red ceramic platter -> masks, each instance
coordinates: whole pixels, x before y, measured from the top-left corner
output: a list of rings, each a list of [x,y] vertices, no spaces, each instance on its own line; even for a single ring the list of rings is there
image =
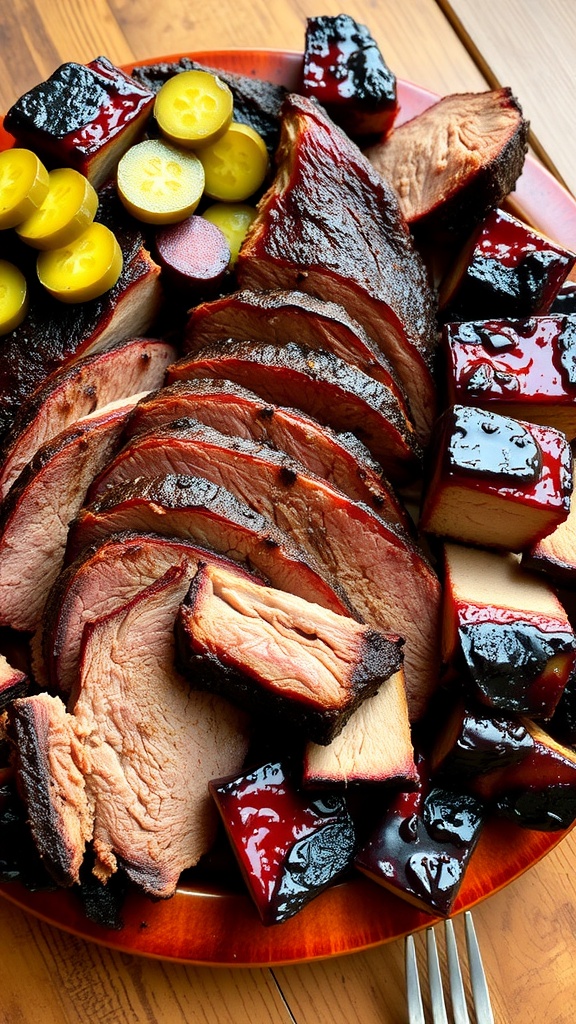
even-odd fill
[[[248,895],[212,884],[181,886],[171,900],[156,902],[131,893],[123,908],[123,927],[120,931],[107,930],[86,920],[77,897],[65,890],[33,894],[16,883],[0,885],[0,895],[54,925],[109,947],[146,956],[214,966],[261,966],[287,964],[349,953],[392,940],[432,923],[432,918],[360,875],[324,892],[293,918],[282,924],[264,928]],[[507,885],[549,852],[567,833],[541,833],[522,830],[504,821],[489,822],[474,854],[453,913],[469,908]],[[576,250],[576,202],[539,163],[529,156],[511,204],[514,213],[567,247]],[[296,53],[234,50],[196,53],[188,55],[210,66],[268,79],[295,89],[298,85],[303,57]],[[399,82],[400,121],[409,119],[434,102],[437,96],[410,83]],[[0,131],[0,149],[11,143],[10,137]],[[177,60],[180,55],[142,61]]]

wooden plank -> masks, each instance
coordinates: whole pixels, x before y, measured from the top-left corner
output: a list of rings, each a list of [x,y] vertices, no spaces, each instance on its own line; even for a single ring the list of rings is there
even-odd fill
[[[576,195],[576,78],[574,74],[576,27],[576,5],[570,0],[446,0],[438,0],[491,85],[510,85],[520,101],[525,114],[531,122],[534,150]]]
[[[229,1024],[290,1024],[292,1020],[270,971],[257,969],[238,971],[198,967],[149,959],[111,951],[98,945],[85,942],[27,915],[13,905],[3,902],[0,908],[0,1020],[6,1024],[93,1024],[97,1021],[124,1024],[145,1021],[149,1024],[181,1024],[201,1020]]]
[[[161,4],[146,0],[136,4],[122,0],[46,0],[16,0],[2,12],[3,47],[15,56],[6,62],[0,82],[0,109],[6,110],[19,95],[50,74],[61,62],[69,60],[85,62],[102,53],[118,64],[136,58],[221,47],[266,47],[297,50],[303,49],[306,17],[319,13],[317,4],[304,2],[253,0],[249,17],[240,16],[235,0],[223,0],[217,7],[204,2],[185,7],[180,0],[166,0]],[[370,27],[394,73],[442,94],[459,88],[480,89],[486,86],[482,75],[433,0],[405,0],[401,5],[389,0],[376,6],[355,0],[346,5],[347,12]],[[322,14],[337,14],[343,9],[337,1],[323,3]]]

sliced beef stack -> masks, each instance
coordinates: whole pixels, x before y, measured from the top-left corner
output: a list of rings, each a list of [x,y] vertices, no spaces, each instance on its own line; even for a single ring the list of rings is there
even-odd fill
[[[335,126],[318,104],[291,93],[283,103],[282,135],[278,153],[278,173],[263,201],[237,262],[237,277],[242,288],[299,290],[342,305],[390,360],[405,389],[419,438],[426,443],[432,426],[436,401],[431,365],[436,340],[435,303],[423,263],[413,245],[394,190],[384,182],[350,139]]]

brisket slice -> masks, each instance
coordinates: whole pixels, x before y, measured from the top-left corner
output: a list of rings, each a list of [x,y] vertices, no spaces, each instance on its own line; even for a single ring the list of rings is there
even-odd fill
[[[83,628],[86,624],[102,618],[131,600],[137,592],[150,585],[175,564],[187,564],[191,578],[200,560],[205,564],[220,563],[240,575],[243,571],[240,566],[184,539],[173,539],[151,534],[125,533],[113,536],[99,545],[84,550],[74,562],[61,572],[51,590],[46,603],[42,633],[43,660],[49,687],[61,693],[69,693],[77,681]]]
[[[393,489],[384,476],[381,468],[361,442],[352,433],[339,434],[298,410],[266,403],[252,392],[228,380],[200,379],[188,381],[177,381],[142,399],[135,408],[125,431],[125,437],[129,438],[183,417],[193,418],[224,433],[262,442],[297,459],[316,475],[328,480],[353,499],[363,501],[387,521],[397,522],[410,532],[414,525]]]
[[[341,305],[320,299],[304,292],[283,290],[257,291],[246,289],[209,302],[202,303],[190,311],[184,342],[184,353],[195,354],[203,345],[230,338],[234,340],[268,342],[279,345],[292,341],[313,350],[325,350],[356,366],[368,375],[380,381],[394,393],[405,414],[409,417],[405,394],[391,365],[367,334],[363,327],[353,319]]]
[[[35,630],[40,621],[48,593],[62,565],[67,537],[68,525],[82,506],[88,488],[93,478],[109,460],[118,445],[126,419],[136,398],[124,400],[79,421],[42,446],[20,475],[7,496],[0,504],[0,623],[21,631]]]
[[[292,342],[282,346],[257,342],[229,339],[203,347],[192,357],[184,357],[167,370],[167,382],[206,378],[227,379],[249,388],[266,401],[297,408],[337,431],[349,431],[361,440],[393,482],[406,481],[417,474],[421,459],[421,450],[412,427],[391,391],[379,381],[369,377],[356,367],[327,352],[311,350]]]
[[[224,489],[203,478],[170,474],[150,479],[142,478],[110,490],[103,498],[82,509],[68,531],[67,560],[73,561],[84,548],[125,530],[188,539],[224,555],[254,570],[276,587],[343,614],[351,614],[351,607],[343,588],[318,567],[314,558],[296,545],[268,519]]]
[[[9,712],[9,727],[14,746],[14,759],[17,787],[27,809],[29,825],[40,856],[51,877],[59,886],[69,886],[78,881],[86,846],[92,835],[93,808],[85,785],[83,743],[78,733],[76,720],[69,714],[60,698],[43,693],[15,700]]]
[[[188,672],[193,687],[219,693],[267,722],[292,731],[295,735],[327,744],[340,732],[350,715],[402,665],[402,641],[293,596],[231,573],[221,565],[200,565],[177,616],[176,633],[180,665]]]
[[[284,102],[277,177],[259,205],[259,213],[242,248],[236,266],[240,288],[300,290],[344,306],[391,361],[405,389],[420,441],[426,444],[434,418],[436,398],[431,366],[436,340],[435,301],[422,260],[412,242],[394,191],[376,172],[354,143],[332,123],[321,106],[306,98],[291,93]]]
[[[125,605],[85,628],[79,688],[69,714],[60,700],[42,695],[17,702],[14,718],[18,779],[25,796],[32,830],[49,871],[61,885],[77,883],[86,843],[91,837],[95,858],[94,873],[104,882],[121,866],[131,881],[152,897],[163,898],[173,895],[181,872],[195,864],[214,842],[218,817],[208,792],[209,779],[240,770],[248,747],[247,718],[219,696],[193,692],[174,667],[174,622],[177,609],[190,584],[186,565],[177,565]]]
[[[159,388],[163,382],[166,368],[175,356],[175,347],[163,341],[143,338],[136,338],[119,343],[109,350],[85,357],[51,375],[22,406],[6,439],[0,457],[3,464],[0,470],[0,499],[4,497],[23,468],[41,446],[77,420],[118,399]]]
[[[134,220],[125,211],[116,195],[113,185],[104,188],[99,194],[100,204],[97,217],[114,231],[122,250],[124,263],[122,272],[116,285],[103,295],[88,302],[66,305],[50,297],[36,280],[33,264],[26,274],[31,291],[29,312],[21,324],[2,339],[2,359],[0,363],[0,444],[4,440],[23,404],[51,373],[85,355],[106,349],[123,339],[143,334],[149,329],[159,309],[161,295],[159,278],[160,270],[144,247],[144,236]]]
[[[383,141],[367,149],[366,155],[377,172],[392,185],[398,194],[401,208],[409,224],[427,231],[456,235],[466,235],[512,191],[522,170],[527,149],[529,123],[524,118],[519,104],[508,87],[496,90],[447,96],[411,120],[398,127]]]
[[[358,612],[374,629],[396,633],[406,639],[405,669],[411,717],[420,717],[438,680],[438,639],[440,589],[438,579],[418,548],[400,528],[385,523],[366,506],[350,499],[323,480],[313,476],[292,458],[249,440],[228,437],[192,420],[182,419],[134,439],[110,463],[97,482],[100,489],[119,482],[168,473],[196,475],[232,492],[237,498],[270,519],[319,564],[325,572],[339,580]]]

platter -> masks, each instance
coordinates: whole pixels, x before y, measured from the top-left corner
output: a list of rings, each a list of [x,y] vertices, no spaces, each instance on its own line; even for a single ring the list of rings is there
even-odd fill
[[[111,948],[147,956],[213,966],[262,966],[288,964],[354,952],[395,939],[430,924],[433,919],[359,875],[326,891],[293,918],[279,925],[264,928],[248,895],[239,890],[211,883],[181,885],[173,899],[158,902],[130,893],[122,910],[123,929],[111,931],[86,920],[77,897],[68,891],[30,892],[16,883],[0,885],[0,895],[51,924]],[[552,849],[566,833],[529,832],[505,822],[490,821],[474,854],[453,913],[461,912],[506,886]],[[576,248],[576,202],[536,160],[529,156],[510,205],[512,212],[569,248]],[[292,88],[297,87],[302,55],[277,51],[228,50],[187,54],[207,65],[265,78]],[[399,82],[400,122],[424,110],[437,98],[431,93],[411,83]],[[10,144],[10,137],[0,129],[0,149]],[[178,60],[181,54],[139,62],[143,64],[164,60]]]

